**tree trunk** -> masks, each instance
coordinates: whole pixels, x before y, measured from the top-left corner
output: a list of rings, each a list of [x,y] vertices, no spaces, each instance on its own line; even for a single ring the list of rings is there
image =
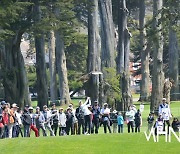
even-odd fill
[[[44,105],[48,105],[48,91],[47,80],[46,67],[45,56],[45,52],[44,35],[42,34],[37,35],[39,36],[35,36],[35,40],[36,56],[36,67],[37,81],[37,85],[38,105],[42,110],[43,106]],[[39,4],[39,0],[35,1],[34,13],[36,13],[35,20],[36,23],[40,22],[41,18],[41,12]]]
[[[90,77],[86,87],[86,95],[90,96],[92,101],[93,102],[97,100],[98,101],[102,101],[101,97],[100,99],[100,96],[103,96],[102,91],[103,93],[103,90],[99,88],[102,88],[102,85],[100,87],[100,79],[102,84],[102,73],[100,73],[101,69],[100,49],[100,41],[98,25],[98,0],[94,0],[92,1],[91,2],[91,6],[89,6],[88,15],[88,51],[87,68],[87,72],[90,73]],[[99,103],[102,104],[102,102]]]
[[[115,67],[115,31],[112,14],[112,5],[111,0],[105,1],[103,0],[99,0],[100,20],[101,18],[101,42],[102,46],[101,47],[101,57],[102,67]]]
[[[152,89],[151,104],[150,108],[152,112],[153,111],[157,112],[159,104],[161,103],[163,95],[164,78],[163,67],[163,42],[162,27],[160,20],[161,16],[160,10],[161,10],[163,5],[162,0],[154,0],[153,3],[153,7],[154,27],[155,35],[156,33],[155,39],[153,39],[154,48],[153,55],[153,69],[152,76],[153,74],[152,83]]]
[[[56,69],[55,54],[55,35],[53,30],[51,30],[49,34],[48,40],[49,39],[48,43],[49,51],[49,62],[50,78],[50,99],[52,102],[58,99],[57,94],[57,88],[56,73]]]
[[[126,111],[128,107],[128,106],[132,104],[132,97],[130,89],[130,84],[129,67],[129,63],[130,45],[130,39],[131,35],[127,27],[127,19],[128,11],[126,7],[126,2],[125,0],[121,0],[120,2],[119,0],[119,6],[118,13],[119,17],[118,30],[119,39],[118,46],[118,51],[117,70],[120,75],[121,75],[120,82],[122,94],[122,98],[121,103],[122,104],[118,105],[118,110]]]
[[[140,39],[141,55],[141,72],[142,78],[141,76],[140,91],[140,101],[148,101],[150,94],[150,86],[149,67],[149,53],[147,49],[146,31],[145,27],[145,0],[140,0],[139,5],[139,23],[140,35]]]
[[[60,97],[60,101],[61,105],[63,104],[67,104],[71,103],[71,100],[69,92],[69,88],[67,75],[66,58],[64,50],[64,41],[62,36],[58,30],[55,35],[56,39],[56,52],[57,60],[56,58],[57,62],[57,67],[59,79],[59,87]]]
[[[12,37],[12,38],[5,41],[5,45],[3,49],[1,51],[1,61],[3,73],[3,84],[5,92],[5,100],[12,104],[12,103],[16,103],[21,108],[23,108],[25,104],[31,105],[30,104],[30,102],[28,88],[28,84],[25,67],[24,60],[22,54],[20,50],[20,45],[21,39],[23,32],[22,32],[19,30],[17,30],[15,36]]]
[[[169,76],[170,80],[172,80],[173,85],[171,91],[171,100],[175,101],[176,100],[180,99],[179,86],[179,51],[178,42],[177,38],[176,33],[172,28],[173,27],[170,27],[169,34]]]

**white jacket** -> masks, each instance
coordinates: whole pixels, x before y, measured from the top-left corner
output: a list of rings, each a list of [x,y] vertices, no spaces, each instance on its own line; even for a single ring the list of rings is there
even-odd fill
[[[65,113],[59,113],[58,118],[60,127],[66,127],[66,117]]]

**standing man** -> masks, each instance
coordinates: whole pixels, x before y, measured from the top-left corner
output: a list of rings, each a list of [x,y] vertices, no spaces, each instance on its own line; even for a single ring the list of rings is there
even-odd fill
[[[30,137],[30,126],[32,121],[31,118],[30,114],[28,109],[29,107],[27,104],[24,109],[24,111],[22,115],[22,119],[24,127],[24,137]]]
[[[168,126],[168,133],[169,131],[170,121],[169,121],[172,116],[171,115],[170,108],[167,102],[166,103],[166,98],[163,98],[162,100],[162,104],[159,105],[159,115],[162,115],[162,117],[164,121],[163,129],[165,132],[165,122]]]
[[[50,133],[50,136],[55,136],[53,131],[51,127],[51,121],[52,115],[50,111],[48,109],[46,105],[43,106],[43,111],[42,112],[44,116],[45,120],[45,129],[48,129]]]
[[[94,126],[95,128],[95,134],[98,134],[99,127],[100,113],[100,108],[97,101],[96,102],[95,100],[94,105],[92,109],[93,116],[92,125],[92,133],[94,133]]]
[[[82,103],[81,99],[79,102],[79,106],[76,110],[76,111],[75,115],[78,120],[78,135],[80,135],[81,133],[81,126],[82,128],[82,134],[84,134],[85,133],[84,130],[84,114],[81,107]]]

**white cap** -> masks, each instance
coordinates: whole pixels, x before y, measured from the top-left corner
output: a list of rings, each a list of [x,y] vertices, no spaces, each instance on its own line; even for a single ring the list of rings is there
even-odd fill
[[[164,101],[166,101],[166,98],[161,99]]]
[[[27,109],[32,110],[33,110],[33,107],[30,107]]]

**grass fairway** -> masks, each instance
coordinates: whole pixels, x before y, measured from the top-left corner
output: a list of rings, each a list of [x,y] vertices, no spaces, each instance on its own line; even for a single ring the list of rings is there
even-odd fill
[[[137,134],[130,134],[124,133],[126,134],[109,134],[91,135],[87,136],[83,135],[81,136],[72,136],[56,137],[24,138],[12,139],[0,140],[0,148],[1,154],[41,154],[39,153],[46,154],[54,154],[58,153],[73,154],[77,153],[78,154],[105,154],[103,153],[112,154],[129,154],[133,153],[142,154],[179,154],[180,148],[180,143],[173,137],[171,143],[165,143],[164,136],[161,136],[159,143],[155,143],[151,140],[147,142],[143,133]]]

